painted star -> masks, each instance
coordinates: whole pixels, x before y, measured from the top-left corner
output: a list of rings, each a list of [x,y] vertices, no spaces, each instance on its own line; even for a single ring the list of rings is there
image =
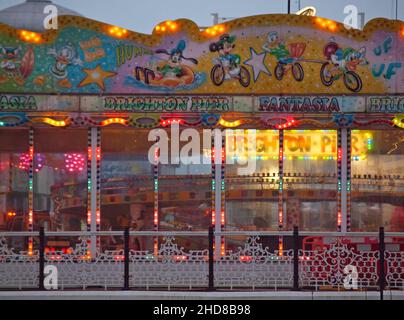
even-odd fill
[[[96,84],[103,90],[105,90],[105,86],[104,81],[107,78],[117,75],[117,73],[116,72],[104,71],[101,67],[101,65],[97,65],[97,67],[93,69],[83,69],[83,70],[87,75],[80,83],[78,86],[79,88],[90,84]]]
[[[254,49],[250,47],[250,51],[251,57],[250,59],[245,61],[244,64],[251,66],[253,70],[254,78],[254,82],[256,82],[261,72],[262,72],[270,76],[271,76],[271,72],[267,69],[267,67],[264,62],[266,56],[266,52],[263,52],[258,54]]]

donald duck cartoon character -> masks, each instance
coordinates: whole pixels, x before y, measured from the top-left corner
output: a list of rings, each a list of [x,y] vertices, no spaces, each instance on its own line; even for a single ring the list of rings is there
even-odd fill
[[[67,69],[69,65],[78,65],[82,66],[82,62],[78,57],[77,59],[77,54],[75,48],[71,44],[67,44],[58,50],[52,48],[48,50],[48,55],[55,56],[55,63],[51,66],[49,70],[52,75],[57,79],[59,79],[58,85],[62,87],[70,88],[72,83],[67,79],[68,73]]]
[[[280,62],[285,64],[290,63],[294,60],[290,58],[290,53],[282,39],[280,39],[278,32],[274,31],[268,34],[267,41],[263,46],[263,50],[276,57],[276,59]]]
[[[50,69],[50,71],[56,78],[63,79],[67,77],[67,67],[70,65],[82,65],[81,60],[76,57],[76,51],[72,45],[68,44],[59,49],[58,51],[54,48],[48,49],[48,54],[55,57],[55,63]]]

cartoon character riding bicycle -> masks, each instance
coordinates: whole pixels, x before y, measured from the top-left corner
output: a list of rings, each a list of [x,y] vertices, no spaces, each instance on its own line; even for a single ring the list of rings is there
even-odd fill
[[[214,66],[211,71],[211,80],[216,86],[220,86],[225,80],[232,79],[238,79],[240,84],[244,87],[248,87],[250,83],[250,73],[245,67],[240,64],[241,59],[239,55],[232,53],[235,47],[235,43],[236,37],[225,34],[220,37],[219,41],[210,44],[209,48],[211,52],[218,52],[220,56],[218,59],[214,59]]]
[[[277,80],[282,80],[286,73],[290,70],[292,71],[292,74],[295,80],[301,82],[304,78],[304,71],[302,66],[299,62],[304,52],[306,47],[306,43],[291,43],[287,48],[283,40],[279,36],[278,32],[274,31],[268,34],[267,42],[263,46],[263,50],[268,53],[276,57],[278,62],[275,68],[275,76]]]
[[[351,48],[341,49],[333,40],[324,47],[323,53],[327,60],[322,66],[320,73],[321,82],[326,86],[331,86],[333,82],[342,77],[345,87],[353,92],[359,92],[362,88],[363,85],[360,77],[356,72],[357,66],[369,64],[366,58],[366,48],[363,47],[357,50]]]

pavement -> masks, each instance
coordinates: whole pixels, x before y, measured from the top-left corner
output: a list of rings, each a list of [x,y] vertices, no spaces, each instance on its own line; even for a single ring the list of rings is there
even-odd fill
[[[370,292],[364,291],[336,291],[332,292],[316,291],[216,291],[212,292],[196,291],[0,291],[0,300],[380,300],[380,293],[375,291]],[[384,291],[384,300],[404,300],[404,291]]]

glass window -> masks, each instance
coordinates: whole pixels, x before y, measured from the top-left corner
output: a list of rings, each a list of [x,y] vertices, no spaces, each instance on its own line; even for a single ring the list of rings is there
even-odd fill
[[[174,231],[207,230],[211,222],[211,188],[212,174],[210,153],[212,148],[206,149],[203,148],[203,135],[201,131],[197,146],[198,148],[192,152],[185,152],[186,146],[191,139],[179,142],[179,151],[182,156],[179,160],[178,155],[170,153],[173,151],[169,146],[168,150],[169,164],[159,164],[159,230],[164,231]],[[206,248],[207,240],[192,237],[179,244],[189,249],[197,249]],[[167,135],[171,143],[171,131],[167,129]]]
[[[34,130],[34,229],[38,230],[39,226],[44,226],[46,230],[57,231],[73,231],[86,230],[87,220],[87,143],[88,140],[87,130],[81,129],[43,128]]]
[[[284,224],[289,231],[297,224],[300,230],[313,231],[323,231],[327,230],[334,231],[337,229],[337,131],[333,130],[285,130],[284,135]]]
[[[353,130],[352,135],[352,180],[351,203],[351,227],[352,231],[378,231],[379,227],[384,226],[386,231],[399,232],[404,232],[404,130],[377,130],[365,131]]]
[[[26,129],[2,129],[0,132],[0,230],[5,231],[24,231],[28,230],[28,209],[29,153],[29,131]]]
[[[108,230],[121,231],[128,227],[133,231],[153,231],[154,195],[153,167],[148,158],[148,152],[153,143],[148,141],[149,130],[105,128],[101,132],[102,157],[101,166],[101,230]],[[138,250],[153,249],[153,240],[149,237],[131,237],[132,248]],[[110,249],[118,248],[123,245],[123,237],[106,238],[102,246]]]
[[[279,136],[278,131],[272,130],[234,130],[232,134],[226,134],[226,156],[225,179],[226,196],[225,198],[226,230],[238,230],[261,231],[276,230],[278,226],[278,170]],[[253,145],[254,134],[256,137],[256,150],[255,154],[250,150]],[[244,139],[244,144],[240,139]]]

